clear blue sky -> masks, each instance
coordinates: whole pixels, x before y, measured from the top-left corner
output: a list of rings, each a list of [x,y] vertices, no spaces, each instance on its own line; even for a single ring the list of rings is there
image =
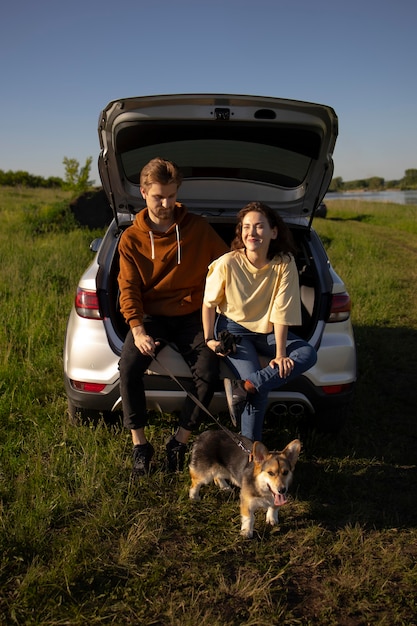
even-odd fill
[[[2,7],[0,21],[0,170],[21,170],[41,176],[64,176],[63,157],[75,158],[83,165],[88,156],[94,157],[91,175],[99,185],[96,163],[99,149],[97,127],[99,111],[110,101],[122,97],[167,93],[219,92],[264,95],[304,100],[332,105],[339,117],[339,135],[334,155],[336,175],[346,180],[381,176],[388,180],[403,177],[405,169],[417,168],[417,35],[417,0],[157,0],[73,0],[67,3],[56,0],[8,0]]]

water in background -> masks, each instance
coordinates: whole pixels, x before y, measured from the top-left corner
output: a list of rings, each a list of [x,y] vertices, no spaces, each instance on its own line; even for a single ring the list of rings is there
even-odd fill
[[[417,190],[411,190],[403,191],[391,190],[393,191],[369,192],[371,191],[358,192],[328,193],[325,197],[325,201],[332,200],[355,200],[379,202],[391,202],[399,204],[413,204],[417,205]]]

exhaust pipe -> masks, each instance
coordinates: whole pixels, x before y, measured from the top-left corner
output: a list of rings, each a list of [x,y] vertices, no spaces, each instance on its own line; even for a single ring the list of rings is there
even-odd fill
[[[305,408],[303,404],[299,403],[292,403],[288,404],[282,403],[276,403],[271,407],[270,411],[275,417],[282,418],[288,415],[292,417],[299,417],[303,416],[305,412]]]
[[[288,412],[287,405],[283,403],[277,403],[272,406],[270,412],[274,415],[278,417],[284,417],[286,416]]]
[[[289,406],[289,414],[294,417],[300,417],[305,414],[304,413],[305,410],[303,405],[299,403],[294,403]]]

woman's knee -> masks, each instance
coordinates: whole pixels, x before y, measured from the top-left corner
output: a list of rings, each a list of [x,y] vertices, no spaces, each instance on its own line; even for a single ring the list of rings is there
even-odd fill
[[[310,369],[317,361],[317,353],[313,346],[305,342],[302,342],[298,345],[293,347],[293,348],[289,354],[289,357],[293,359],[297,364],[304,365],[305,369]]]

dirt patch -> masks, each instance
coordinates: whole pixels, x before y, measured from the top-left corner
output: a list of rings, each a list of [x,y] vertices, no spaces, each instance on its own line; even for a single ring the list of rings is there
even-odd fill
[[[111,208],[104,190],[101,188],[98,190],[85,192],[77,198],[70,204],[70,208],[75,218],[80,225],[89,227],[90,229],[107,227],[109,225],[113,217]]]

